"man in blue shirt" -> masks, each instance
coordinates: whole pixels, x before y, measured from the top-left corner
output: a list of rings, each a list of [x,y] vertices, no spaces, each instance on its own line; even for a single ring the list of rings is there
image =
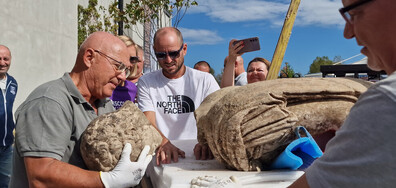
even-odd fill
[[[12,113],[13,105],[17,92],[18,85],[15,79],[7,73],[9,69],[11,62],[11,53],[8,47],[0,44],[0,89],[1,87],[0,98],[1,103],[0,108],[0,187],[7,187],[10,180],[11,171],[12,167],[12,146],[14,138],[13,134],[14,126],[13,115]]]

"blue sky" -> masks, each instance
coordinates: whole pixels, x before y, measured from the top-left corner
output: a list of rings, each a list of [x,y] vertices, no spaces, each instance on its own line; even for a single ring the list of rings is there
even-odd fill
[[[261,49],[260,51],[244,53],[243,57],[245,62],[245,68],[250,60],[256,57],[263,57],[271,61],[283,24],[290,2],[290,0],[197,0],[199,5],[189,8],[186,14],[177,27],[183,32],[184,39],[188,46],[187,54],[185,57],[185,65],[192,67],[197,62],[201,60],[208,61],[218,75],[223,67],[224,58],[228,55],[228,44],[231,39],[241,39],[259,36]],[[360,54],[361,47],[358,47],[355,40],[348,40],[343,37],[343,28],[345,22],[337,10],[342,6],[341,0],[301,0],[296,19],[283,61],[282,68],[287,61],[295,71],[304,75],[308,73],[310,65],[317,56],[328,56],[331,60],[336,56],[341,56],[342,60]],[[344,63],[350,63],[361,59],[365,56],[361,55]]]

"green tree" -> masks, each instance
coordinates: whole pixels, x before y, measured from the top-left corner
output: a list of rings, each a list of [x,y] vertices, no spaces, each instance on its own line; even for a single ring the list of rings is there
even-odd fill
[[[85,9],[82,5],[78,5],[78,48],[86,38],[90,34],[96,31],[103,31],[110,32],[117,35],[118,24],[116,24],[120,17],[115,16],[119,13],[117,6],[119,2],[115,2],[110,4],[108,9],[102,6],[98,6],[98,0],[89,0],[88,5]],[[113,21],[111,21],[111,18],[114,18]]]
[[[215,77],[215,79],[220,86],[221,82],[221,81],[224,69],[223,70],[222,68],[221,73],[217,74]]]
[[[212,68],[210,68],[210,72],[209,73],[213,75],[214,77],[215,75],[215,70]]]
[[[121,20],[124,24],[124,28],[130,28],[138,22],[144,23],[149,22],[153,25],[159,27],[163,24],[158,23],[159,18],[164,16],[160,13],[164,12],[169,13],[175,17],[173,24],[176,28],[189,7],[199,5],[195,0],[178,0],[174,1],[166,0],[132,0],[126,4],[125,8],[122,12],[118,8],[118,1],[115,1],[106,8],[102,6],[98,6],[98,0],[89,0],[88,5],[85,9],[82,5],[78,5],[78,45],[79,47],[88,35],[96,31],[105,31],[117,34],[118,24]],[[175,10],[175,14],[173,14],[173,10]],[[143,35],[141,35],[142,39]]]
[[[280,74],[280,78],[289,78],[298,77],[294,70],[293,69],[289,64],[288,62],[285,62],[285,66],[281,69]]]
[[[310,66],[309,74],[310,73],[316,73],[320,72],[320,66],[323,65],[333,65],[334,63],[333,61],[328,58],[328,56],[323,56],[321,57],[316,57],[316,58]],[[336,55],[335,60],[337,57]]]
[[[174,18],[173,27],[177,27],[181,20],[184,16],[188,8],[199,4],[194,0],[178,0],[174,1],[166,0],[132,0],[130,3],[126,4],[126,8],[124,12],[127,17],[123,17],[123,21],[127,24],[126,29],[130,24],[135,25],[138,21],[142,23],[149,22],[161,17],[161,10],[172,14]],[[174,13],[174,9],[176,12]]]
[[[335,63],[339,62],[343,60],[341,56],[335,56],[333,59],[334,64]]]

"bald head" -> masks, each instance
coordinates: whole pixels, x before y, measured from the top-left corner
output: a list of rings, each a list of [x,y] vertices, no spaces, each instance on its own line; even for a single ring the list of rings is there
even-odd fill
[[[112,34],[106,32],[98,31],[100,32],[95,32],[88,36],[85,41],[84,41],[80,47],[77,57],[75,67],[74,67],[72,72],[75,71],[79,70],[83,67],[85,67],[84,64],[84,59],[83,57],[89,49],[93,50],[97,50],[105,53],[116,59],[116,55],[110,55],[113,54],[123,54],[127,53],[127,48],[126,44],[117,37]],[[121,57],[117,60],[123,62],[125,65],[129,67],[130,65],[129,59],[129,55],[128,55],[123,58],[121,58]]]
[[[176,28],[172,27],[165,27],[160,29],[155,33],[154,38],[154,48],[158,42],[158,38],[160,38],[165,35],[176,35],[176,39],[177,38],[180,45],[184,42],[183,39],[181,32]]]
[[[243,68],[243,62],[244,64],[243,58],[241,56],[237,56],[235,64],[236,62],[236,65],[234,66],[242,65]],[[224,60],[224,68],[225,66],[228,61],[228,57],[229,59],[228,55]]]
[[[3,45],[0,44],[0,50],[3,50],[8,51],[10,58],[11,56],[11,52],[7,46]]]
[[[113,50],[120,51],[126,49],[126,44],[117,37],[109,33],[100,31],[90,34],[87,38],[81,45],[79,50],[79,54],[84,52],[86,49],[91,48],[98,50]]]
[[[4,79],[4,78],[10,67],[11,61],[11,53],[7,46],[1,45],[0,46],[0,79]]]
[[[235,77],[236,77],[244,72],[245,72],[244,63],[244,61],[242,57],[241,56],[237,56],[235,61],[234,64],[235,62],[234,68],[235,66]],[[224,68],[225,66],[228,61],[228,58],[230,57],[227,56],[224,61]]]
[[[120,83],[126,79],[125,71],[131,67],[130,59],[130,55],[124,42],[117,37],[109,33],[103,32],[96,32],[92,34],[84,41],[79,50],[75,65],[70,74],[73,81],[86,100],[92,105],[96,99],[102,99],[108,97],[110,97],[113,91]],[[123,64],[128,68],[123,68],[122,64]]]

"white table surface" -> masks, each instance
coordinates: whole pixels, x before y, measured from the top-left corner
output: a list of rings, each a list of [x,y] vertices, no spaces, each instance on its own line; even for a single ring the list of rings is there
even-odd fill
[[[252,172],[234,171],[226,169],[223,165],[215,160],[195,160],[193,153],[193,148],[197,142],[196,140],[179,140],[171,142],[186,153],[186,158],[180,158],[178,163],[165,164],[158,166],[155,163],[155,157],[147,169],[147,175],[149,175],[154,188],[189,188],[191,180],[199,176],[203,176],[207,175],[222,178],[234,176],[245,182],[256,181],[255,183],[242,184],[244,188],[255,188],[259,187],[266,188],[283,188],[288,186],[302,175],[305,173],[302,171],[272,171]]]

